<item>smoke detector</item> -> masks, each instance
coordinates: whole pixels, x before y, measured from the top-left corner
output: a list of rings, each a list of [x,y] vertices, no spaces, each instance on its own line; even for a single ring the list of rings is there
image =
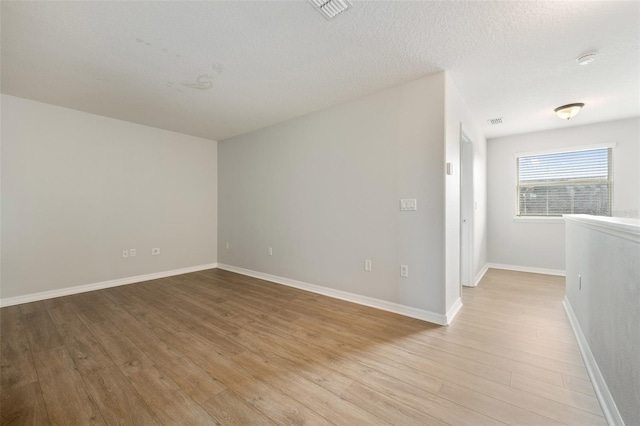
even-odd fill
[[[308,0],[314,7],[317,10],[327,19],[330,20],[341,14],[353,6],[351,4],[348,0]]]
[[[504,123],[503,122],[503,118],[501,117],[497,117],[499,118],[488,119],[487,122],[491,125],[495,125]]]

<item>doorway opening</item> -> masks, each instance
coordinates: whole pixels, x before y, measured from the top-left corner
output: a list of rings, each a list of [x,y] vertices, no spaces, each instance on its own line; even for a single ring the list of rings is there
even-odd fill
[[[461,285],[471,287],[475,286],[473,270],[473,226],[474,210],[473,171],[473,143],[461,129],[460,134],[460,223],[460,271]]]

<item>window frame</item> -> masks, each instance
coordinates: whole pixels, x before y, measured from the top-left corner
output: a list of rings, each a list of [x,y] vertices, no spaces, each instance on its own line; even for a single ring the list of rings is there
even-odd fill
[[[539,216],[527,215],[525,216],[519,215],[519,158],[522,157],[553,154],[568,153],[579,151],[585,151],[603,149],[611,149],[611,156],[609,160],[610,168],[609,173],[611,186],[609,195],[610,213],[613,214],[614,186],[613,163],[614,165],[616,143],[614,142],[596,144],[565,147],[515,153],[513,163],[515,180],[513,192],[515,196],[514,222],[564,223],[563,215],[555,216]]]

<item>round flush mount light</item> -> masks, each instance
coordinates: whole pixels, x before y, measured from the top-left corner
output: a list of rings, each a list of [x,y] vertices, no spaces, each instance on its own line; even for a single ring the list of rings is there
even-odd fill
[[[574,103],[565,105],[559,107],[554,110],[559,118],[569,120],[577,115],[585,105],[584,103]]]
[[[577,61],[579,65],[586,65],[591,64],[595,60],[597,53],[598,52],[592,52],[581,55],[575,60]]]

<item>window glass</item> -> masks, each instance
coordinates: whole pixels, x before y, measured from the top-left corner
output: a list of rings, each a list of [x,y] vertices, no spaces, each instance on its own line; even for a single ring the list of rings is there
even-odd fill
[[[564,214],[585,214],[611,216],[612,184],[612,157],[611,148],[605,148],[548,154],[521,156],[517,158],[518,181],[517,190],[518,201],[517,216],[560,216]]]

